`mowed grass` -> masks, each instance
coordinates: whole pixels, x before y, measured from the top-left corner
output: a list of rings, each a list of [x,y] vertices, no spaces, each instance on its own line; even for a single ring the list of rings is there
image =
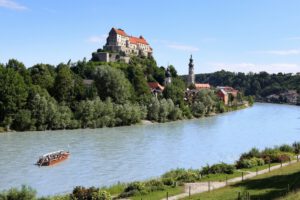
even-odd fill
[[[238,193],[242,194],[248,191],[252,199],[275,199],[277,198],[284,199],[289,197],[284,195],[286,195],[288,191],[295,190],[300,190],[300,162],[295,164],[272,171],[269,173],[257,176],[251,179],[238,183],[216,190],[209,192],[201,193],[203,194],[194,195],[190,198],[184,198],[186,199],[201,200],[199,199],[212,200],[228,200],[237,199]],[[290,194],[290,199],[299,199],[300,194],[294,194]],[[292,196],[293,195],[295,196],[295,198]]]
[[[167,191],[169,196],[173,196],[184,192],[184,190],[183,186],[178,186],[176,187],[170,187],[165,190],[161,191],[157,191],[149,193],[145,195],[139,195],[131,197],[130,198],[130,199],[135,200],[159,200],[166,197],[166,195]]]

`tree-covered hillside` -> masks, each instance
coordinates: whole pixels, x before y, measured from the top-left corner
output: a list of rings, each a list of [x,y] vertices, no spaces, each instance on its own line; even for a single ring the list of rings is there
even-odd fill
[[[178,76],[174,67],[170,66],[172,77],[172,83],[166,87],[163,93],[156,98],[149,89],[147,82],[156,81],[163,85],[165,77],[165,68],[157,66],[156,61],[152,58],[133,57],[129,64],[120,62],[110,63],[95,62],[83,60],[73,63],[71,61],[54,66],[49,64],[39,64],[29,67],[14,59],[9,60],[7,64],[0,64],[0,131],[13,129],[18,131],[33,130],[43,130],[64,129],[109,127],[134,124],[144,119],[161,122],[186,118],[197,117],[208,115],[212,112],[225,112],[225,107],[213,91],[207,91],[199,92],[192,103],[184,101],[185,83]]]
[[[247,73],[249,74],[241,73],[235,73],[222,70],[214,73],[198,74],[196,76],[196,82],[203,83],[208,83],[214,86],[230,86],[235,88],[241,91],[246,95],[251,95],[255,96],[259,99],[263,99],[270,95],[276,94],[277,95],[281,94],[289,90],[296,90],[300,94],[300,75],[286,74],[281,73],[275,74],[268,74],[267,72],[253,73]],[[186,79],[186,76],[183,77]]]

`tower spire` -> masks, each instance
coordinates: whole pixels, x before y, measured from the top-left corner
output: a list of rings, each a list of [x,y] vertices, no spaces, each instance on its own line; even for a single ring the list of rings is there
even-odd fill
[[[192,85],[190,84],[195,84],[195,78],[194,69],[194,65],[193,61],[192,54],[191,54],[189,62],[189,69],[188,82],[188,86]]]

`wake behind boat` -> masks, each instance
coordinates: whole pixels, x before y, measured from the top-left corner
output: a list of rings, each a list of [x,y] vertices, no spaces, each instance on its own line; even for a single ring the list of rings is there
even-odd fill
[[[70,154],[69,151],[60,150],[60,151],[51,152],[43,155],[39,158],[36,164],[39,166],[48,166],[53,165],[57,163],[61,162],[65,160],[69,157]]]

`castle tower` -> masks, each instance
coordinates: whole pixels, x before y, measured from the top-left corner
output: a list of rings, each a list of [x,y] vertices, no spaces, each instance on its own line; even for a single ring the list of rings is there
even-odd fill
[[[168,66],[167,69],[165,73],[165,86],[168,86],[166,85],[171,84],[171,74],[170,69]]]
[[[192,55],[191,56],[189,62],[189,67],[188,82],[188,86],[192,85],[190,84],[195,84],[195,78],[194,69],[194,65]]]

